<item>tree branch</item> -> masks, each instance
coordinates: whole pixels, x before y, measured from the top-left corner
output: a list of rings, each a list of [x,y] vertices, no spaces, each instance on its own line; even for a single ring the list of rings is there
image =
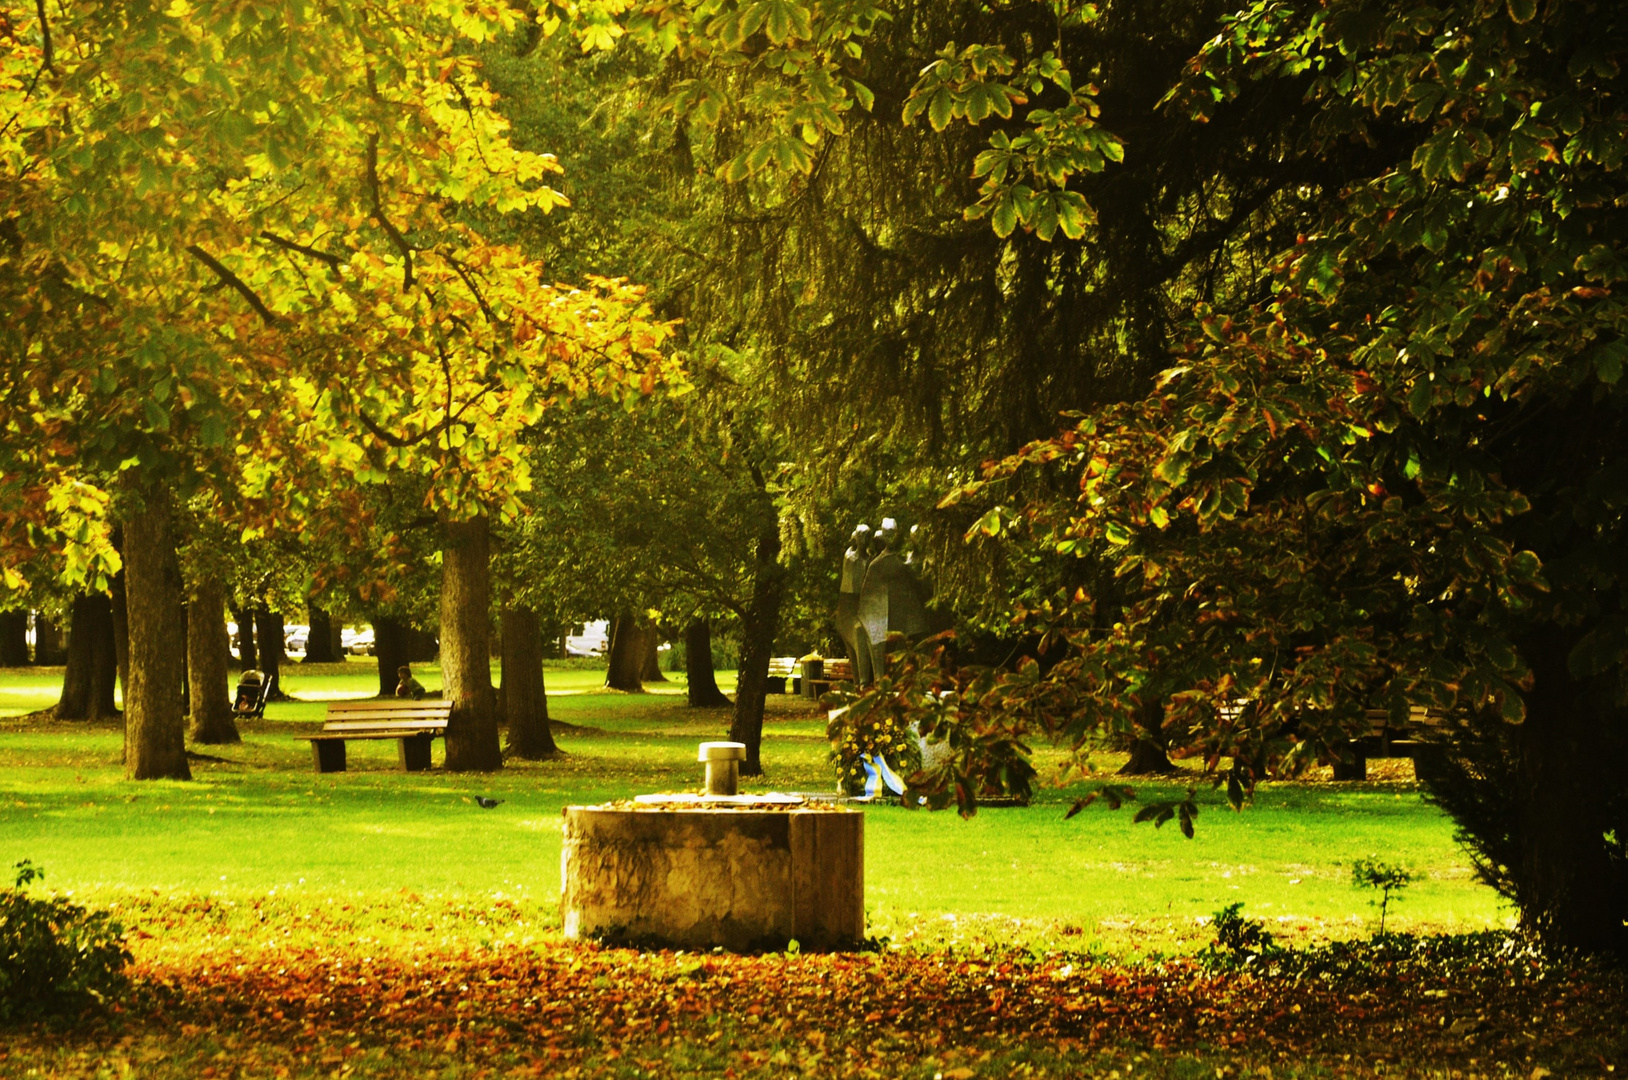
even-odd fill
[[[43,42],[43,68],[55,74],[54,63],[54,49],[44,0],[36,0],[36,10],[41,27]]]
[[[320,261],[337,271],[344,265],[345,259],[279,236],[264,229],[259,235],[264,239],[285,250],[305,255]]]
[[[465,266],[461,261],[449,255],[442,254],[444,259],[451,265],[470,290],[491,325],[498,325],[499,321],[492,309]]]
[[[376,132],[368,137],[366,160],[366,178],[371,195],[373,216],[389,236],[403,257],[404,265],[403,291],[411,290],[414,281],[412,249],[406,238],[384,213],[377,170],[378,136]]]
[[[267,326],[275,328],[283,324],[283,320],[273,312],[268,307],[252,288],[223,264],[197,244],[193,244],[184,249],[217,275],[222,281],[240,294],[256,312]]]

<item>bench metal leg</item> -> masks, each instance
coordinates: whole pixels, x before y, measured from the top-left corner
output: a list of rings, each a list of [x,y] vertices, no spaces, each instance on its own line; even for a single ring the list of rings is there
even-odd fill
[[[404,771],[424,771],[431,768],[431,748],[434,737],[427,735],[418,735],[398,739],[400,766]]]
[[[315,770],[319,773],[341,772],[346,771],[346,753],[344,740],[336,739],[312,740],[312,746]]]

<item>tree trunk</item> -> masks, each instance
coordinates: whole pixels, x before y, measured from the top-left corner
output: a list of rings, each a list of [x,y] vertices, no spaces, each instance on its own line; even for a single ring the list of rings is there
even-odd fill
[[[1533,671],[1533,687],[1525,694],[1526,720],[1514,733],[1517,756],[1517,845],[1519,865],[1512,868],[1523,922],[1549,945],[1628,958],[1628,870],[1605,837],[1621,824],[1613,821],[1610,801],[1605,795],[1628,765],[1628,727],[1608,685],[1615,675],[1579,681],[1568,669],[1567,657],[1580,635],[1548,625],[1537,630],[1521,651]]]
[[[444,537],[440,607],[441,659],[445,695],[453,704],[445,735],[446,768],[451,771],[492,771],[503,766],[490,674],[490,543],[488,518],[483,515],[462,522],[443,519]]]
[[[254,622],[253,612],[234,605],[230,610],[237,628],[235,643],[239,668],[244,671],[258,669],[259,664]]]
[[[57,624],[40,613],[35,613],[35,634],[34,661],[35,665],[54,666],[64,664],[66,660],[66,651],[63,646],[62,633]]]
[[[536,612],[526,608],[504,607],[501,616],[501,678],[504,710],[508,726],[508,752],[519,759],[538,760],[550,758],[559,753],[550,729],[542,660],[542,640],[540,622]]]
[[[661,635],[660,630],[655,624],[645,627],[643,634],[643,659],[640,675],[642,682],[668,682],[660,667],[660,655],[659,648]]]
[[[436,635],[413,626],[407,626],[404,632],[405,649],[408,663],[429,663],[438,660],[439,644]]]
[[[103,593],[76,597],[71,608],[69,638],[62,694],[53,714],[57,720],[97,720],[115,717],[119,714],[115,704],[115,688],[118,675],[114,641],[113,611],[110,598]]]
[[[30,665],[30,658],[27,639],[28,613],[25,609],[0,613],[0,667],[21,667]]]
[[[607,654],[607,674],[605,686],[610,689],[634,693],[642,692],[642,675],[644,663],[644,632],[632,616],[625,615],[613,620]]]
[[[1163,775],[1180,771],[1168,758],[1168,737],[1164,730],[1164,698],[1155,698],[1140,705],[1137,720],[1131,737],[1132,741],[1129,759],[1117,774],[1128,776]]]
[[[226,629],[224,588],[218,581],[208,580],[200,583],[187,607],[187,629],[190,736],[193,742],[204,744],[228,744],[241,742],[230,700],[230,676],[231,652],[229,636]]]
[[[393,696],[399,681],[398,672],[400,667],[409,664],[408,642],[407,637],[408,628],[402,620],[392,616],[376,616],[372,622],[374,637],[374,652],[379,682],[379,695],[385,697]]]
[[[114,655],[121,698],[126,703],[130,697],[130,658],[128,609],[125,582],[125,572],[121,569],[113,578],[110,599],[113,631]],[[122,556],[122,540],[116,540],[117,544]],[[122,530],[115,530],[115,537],[122,535]]]
[[[280,672],[282,664],[286,657],[284,637],[285,618],[282,614],[258,605],[254,612],[255,632],[261,668],[268,681],[276,679],[277,683],[269,700],[278,701],[289,700],[288,696],[281,688]]]
[[[308,631],[306,653],[303,662],[309,664],[342,662],[344,657],[342,649],[342,627],[334,621],[328,612],[313,603],[308,606]]]
[[[684,634],[686,656],[687,698],[689,707],[706,708],[722,707],[730,704],[728,697],[721,692],[716,681],[712,658],[710,624],[704,617],[689,621]]]
[[[752,602],[742,621],[742,636],[734,714],[730,734],[731,741],[745,743],[748,757],[742,764],[741,775],[763,775],[760,751],[768,669],[778,628],[784,592],[785,574],[778,561],[781,549],[777,520],[759,534],[754,555],[754,573]]]
[[[150,489],[141,493],[146,504],[124,521],[124,571],[129,630],[129,679],[125,713],[125,772],[128,779],[191,779],[184,742],[184,716],[181,703],[185,661],[181,646],[184,624],[182,617],[182,585],[172,535],[168,492]]]

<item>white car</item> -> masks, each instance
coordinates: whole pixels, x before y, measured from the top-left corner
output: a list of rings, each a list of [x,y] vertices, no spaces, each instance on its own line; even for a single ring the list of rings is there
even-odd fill
[[[375,638],[374,632],[371,627],[359,630],[353,630],[347,627],[342,632],[342,647],[345,652],[354,655],[370,655],[374,652]]]
[[[608,645],[608,621],[602,620],[585,624],[579,634],[567,634],[566,639],[566,655],[574,657],[598,657],[604,655]]]

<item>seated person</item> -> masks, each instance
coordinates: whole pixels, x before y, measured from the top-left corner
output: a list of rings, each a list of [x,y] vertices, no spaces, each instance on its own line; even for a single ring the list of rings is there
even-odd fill
[[[243,672],[236,687],[233,706],[234,713],[252,713],[258,709],[263,688],[264,676],[259,670],[250,669]]]
[[[422,699],[426,693],[426,689],[412,674],[409,665],[402,665],[398,670],[399,681],[395,692],[397,697],[402,698]]]

